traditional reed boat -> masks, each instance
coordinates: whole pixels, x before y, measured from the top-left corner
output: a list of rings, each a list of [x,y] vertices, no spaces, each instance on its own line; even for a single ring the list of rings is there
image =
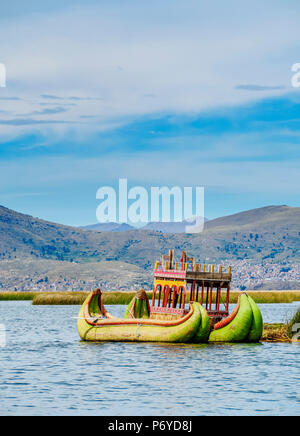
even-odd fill
[[[199,328],[201,317],[201,311],[200,304],[195,302],[190,304],[189,311],[181,318],[174,320],[159,320],[151,319],[128,317],[124,319],[115,318],[107,312],[102,303],[101,298],[101,291],[98,289],[91,293],[81,308],[78,319],[78,332],[83,340],[92,341],[128,341],[173,342],[188,342]],[[143,301],[147,301],[147,297],[145,291],[136,296],[134,305],[138,305],[143,306]]]
[[[181,258],[180,263],[174,262],[174,251],[170,250],[168,256],[162,256],[161,261],[155,263],[152,305],[150,305],[145,291],[140,290],[129,304],[122,319],[113,316],[107,312],[103,304],[101,290],[97,289],[88,296],[80,310],[77,324],[79,335],[83,340],[94,341],[191,342],[195,343],[216,342],[258,342],[262,334],[263,323],[260,311],[253,299],[245,293],[241,293],[234,311],[229,315],[229,305],[231,274],[231,269],[224,273],[221,266],[216,273],[213,265],[206,270],[206,266],[197,264],[183,252]],[[186,298],[189,294],[189,304],[187,309]],[[221,310],[222,300],[225,306]],[[225,300],[222,298],[225,290]]]

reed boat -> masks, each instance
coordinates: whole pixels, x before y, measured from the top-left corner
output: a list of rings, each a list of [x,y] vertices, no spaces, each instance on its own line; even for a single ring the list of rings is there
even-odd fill
[[[161,261],[155,263],[154,276],[154,282],[151,306],[144,290],[139,290],[126,309],[123,318],[114,317],[106,311],[102,301],[102,294],[100,289],[91,292],[81,307],[78,318],[77,326],[80,337],[87,341],[124,341],[200,343],[213,342],[258,342],[262,334],[263,322],[260,310],[252,298],[244,292],[240,294],[235,309],[229,315],[229,307],[231,272],[231,267],[225,273],[221,266],[216,273],[214,266],[209,266],[207,270],[205,265],[196,264],[193,258],[189,258],[184,251],[179,262],[174,262],[174,251],[170,250],[168,256],[162,256]]]
[[[77,325],[79,334],[82,339],[88,341],[129,341],[152,342],[188,342],[195,334],[199,327],[201,319],[201,311],[200,304],[196,302],[191,303],[188,311],[183,317],[172,320],[162,320],[146,318],[136,318],[127,316],[123,319],[115,317],[108,313],[102,303],[100,288],[91,293],[83,304],[79,313]],[[134,306],[140,305],[142,306],[147,297],[144,291],[135,297]]]

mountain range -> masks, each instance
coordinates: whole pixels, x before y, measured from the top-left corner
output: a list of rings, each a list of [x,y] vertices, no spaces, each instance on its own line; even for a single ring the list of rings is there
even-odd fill
[[[6,266],[2,263],[1,267],[0,286],[5,287],[7,282],[2,277],[8,277],[10,269],[25,261],[31,263],[31,268],[34,279],[43,275],[33,274],[40,269],[33,266],[41,261],[64,262],[65,266],[72,267],[72,263],[80,264],[105,262],[105,269],[109,278],[110,263],[121,262],[139,269],[134,272],[140,274],[141,282],[150,274],[155,260],[171,248],[175,248],[178,256],[183,249],[202,263],[223,263],[246,262],[250,265],[269,263],[281,265],[300,263],[300,208],[284,206],[269,206],[215,219],[205,222],[204,232],[196,234],[176,233],[166,233],[149,229],[132,229],[117,232],[116,228],[100,232],[96,229],[87,230],[58,224],[32,217],[0,206],[0,263],[5,261]],[[62,269],[57,266],[61,274]]]
[[[139,230],[152,231],[157,231],[165,233],[185,233],[186,226],[190,226],[195,224],[195,218],[191,218],[180,222],[150,222],[139,227]],[[138,228],[125,223],[121,223],[110,222],[106,223],[99,223],[91,225],[79,227],[85,230],[91,231],[95,230],[100,232],[111,231],[116,232],[114,231],[121,232],[131,230],[135,230]],[[204,222],[208,221],[205,217]]]

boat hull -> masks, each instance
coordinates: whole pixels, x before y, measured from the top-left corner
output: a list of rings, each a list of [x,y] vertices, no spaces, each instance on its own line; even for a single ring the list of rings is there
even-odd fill
[[[192,303],[190,307],[190,312],[183,318],[174,322],[153,320],[137,319],[122,319],[111,317],[94,322],[103,314],[103,310],[98,305],[98,310],[96,309],[97,305],[97,294],[92,294],[85,301],[80,310],[77,324],[78,332],[82,340],[89,341],[127,341],[138,342],[188,342],[195,334],[199,327],[201,316],[201,307],[199,303]]]
[[[125,319],[116,318],[107,313],[101,301],[101,293],[94,291],[87,297],[80,310],[77,323],[78,332],[83,341],[119,341],[142,342],[187,342],[191,343],[222,342],[258,342],[262,334],[263,322],[260,311],[254,300],[245,293],[240,295],[236,306],[231,315],[215,325],[211,332],[210,319],[205,309],[197,302],[190,303],[190,311],[183,318],[172,321],[164,321],[142,317],[148,311],[145,299],[135,307],[131,302],[125,313]],[[135,318],[135,312],[140,314],[140,318]]]

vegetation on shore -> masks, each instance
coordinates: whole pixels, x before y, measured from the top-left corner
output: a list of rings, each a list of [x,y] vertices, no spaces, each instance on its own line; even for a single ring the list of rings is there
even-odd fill
[[[33,304],[38,305],[81,305],[88,294],[88,292],[68,292],[0,292],[0,300],[33,300]],[[294,301],[300,301],[300,291],[249,291],[248,294],[254,299],[256,303],[291,303]],[[111,292],[103,292],[103,298],[104,304],[128,304],[135,295],[134,291],[129,292],[119,291],[113,291]],[[240,293],[239,291],[231,291],[230,298],[230,303],[235,304]],[[147,291],[148,298],[152,299],[152,293]],[[189,298],[189,293],[187,293],[187,302]],[[215,298],[215,292],[213,295],[213,303]],[[224,296],[221,298],[224,300]]]
[[[56,292],[54,293],[38,293],[34,296],[32,304],[35,305],[81,305],[89,294],[90,293],[84,292]],[[103,292],[103,303],[106,305],[125,305],[129,303],[136,294],[136,292],[123,292]],[[151,297],[151,293],[147,293],[149,299]]]
[[[297,311],[294,315],[289,321],[287,324],[287,335],[290,337],[292,337],[295,332],[294,330],[293,332],[293,327],[295,324],[299,324],[300,326],[300,306]]]
[[[35,292],[0,292],[0,301],[20,300],[33,300],[35,296],[36,295],[39,293]]]
[[[264,324],[263,333],[261,340],[263,342],[290,342],[291,340],[287,333],[287,326],[286,324],[274,323],[266,323],[268,324]]]
[[[286,324],[280,323],[282,324],[276,323],[270,323],[264,324],[264,328],[262,337],[260,341],[267,342],[292,342],[293,336],[296,332],[293,328],[296,324],[300,324],[300,307],[292,317]]]

